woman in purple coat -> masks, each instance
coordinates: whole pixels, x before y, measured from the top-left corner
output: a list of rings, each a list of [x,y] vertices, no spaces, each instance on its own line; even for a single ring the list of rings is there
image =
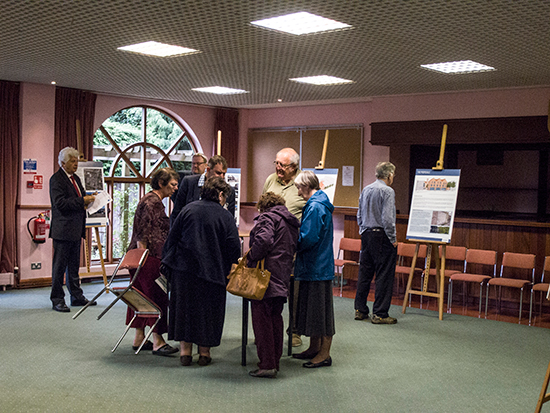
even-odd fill
[[[282,314],[283,308],[287,298],[294,257],[298,240],[300,223],[297,218],[289,212],[282,197],[271,192],[267,192],[261,196],[257,205],[260,215],[255,218],[256,223],[250,234],[250,244],[251,248],[248,254],[248,267],[255,267],[258,261],[265,259],[265,268],[271,272],[269,285],[262,300],[251,300],[252,320],[259,360],[258,365],[259,369],[249,372],[250,376],[272,378],[276,377],[283,350],[284,325]]]

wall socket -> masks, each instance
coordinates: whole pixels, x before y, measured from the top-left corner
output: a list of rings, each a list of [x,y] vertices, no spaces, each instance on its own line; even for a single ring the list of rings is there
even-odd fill
[[[37,270],[41,269],[41,263],[39,262],[37,263],[31,263],[31,270]]]

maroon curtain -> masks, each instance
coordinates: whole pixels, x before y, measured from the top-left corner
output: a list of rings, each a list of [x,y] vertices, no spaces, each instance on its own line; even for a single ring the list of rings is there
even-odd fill
[[[16,265],[17,255],[16,249],[17,243],[16,207],[19,190],[20,152],[21,135],[20,130],[20,88],[19,83],[0,81],[0,175],[1,179],[0,200],[0,273],[12,272]]]
[[[93,93],[75,89],[57,87],[55,101],[55,128],[54,151],[54,171],[58,168],[57,157],[60,150],[68,146],[77,148],[76,120],[80,120],[80,125],[82,136],[82,151],[85,159],[89,161],[93,161],[93,148],[94,122],[96,95]]]
[[[216,124],[215,122],[216,138],[214,141],[215,148],[214,153],[216,153],[217,147],[217,131],[221,131],[222,140],[221,151],[222,156],[227,160],[228,166],[233,168],[238,167],[238,152],[239,130],[239,115],[238,110],[218,108],[216,112]]]

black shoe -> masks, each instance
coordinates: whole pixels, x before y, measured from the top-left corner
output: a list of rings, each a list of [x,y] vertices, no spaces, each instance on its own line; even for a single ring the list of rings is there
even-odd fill
[[[89,300],[83,297],[83,298],[75,300],[71,302],[71,306],[84,306],[89,303]],[[94,301],[94,302],[88,305],[93,306],[94,306],[98,303]]]
[[[171,346],[169,344],[165,344],[165,345],[156,350],[152,350],[152,354],[154,355],[163,356],[168,356],[175,353],[179,351],[179,349]]]
[[[141,350],[143,350],[148,351],[153,350],[153,344],[151,341],[147,341],[143,346]],[[136,351],[139,349],[139,345],[137,346],[132,346],[132,348],[135,352]]]
[[[325,360],[318,363],[307,362],[302,365],[305,368],[317,368],[321,367],[330,366],[332,365],[332,361],[331,357],[330,357]]]
[[[183,366],[190,366],[192,363],[192,358],[194,358],[190,355],[182,355],[184,356],[180,356],[180,364]]]
[[[212,359],[211,357],[207,356],[200,355],[199,357],[198,364],[200,366],[205,366],[211,363]]]
[[[64,302],[57,304],[53,305],[53,310],[60,312],[70,312],[70,308],[64,303],[66,302]]]
[[[292,357],[296,359],[307,360],[309,360],[313,358],[317,355],[317,353],[313,354],[309,354],[305,352],[301,352],[303,353],[296,353],[292,354]]]

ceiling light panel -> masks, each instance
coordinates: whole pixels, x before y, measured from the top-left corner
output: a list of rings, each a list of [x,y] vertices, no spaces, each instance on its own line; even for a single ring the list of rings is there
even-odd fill
[[[245,90],[229,88],[225,87],[218,86],[214,86],[212,87],[194,88],[191,90],[200,92],[218,94],[223,95],[240,94],[245,93],[249,93],[249,92]]]
[[[351,27],[350,25],[329,19],[306,12],[298,12],[292,14],[275,17],[251,22],[252,25],[258,26],[283,32],[296,35],[308,34],[328,31],[332,31],[346,29]]]
[[[173,45],[165,44],[153,41],[149,41],[141,43],[117,48],[119,50],[128,51],[141,54],[163,57],[190,54],[199,53],[199,51],[194,49]]]
[[[334,85],[354,83],[354,81],[327,75],[322,75],[318,76],[314,76],[306,77],[294,78],[288,79],[295,82],[311,84],[316,85]]]
[[[440,63],[421,65],[421,67],[426,69],[449,74],[456,74],[471,73],[491,71],[497,70],[493,67],[485,65],[469,60],[464,60],[462,61],[457,61]]]

